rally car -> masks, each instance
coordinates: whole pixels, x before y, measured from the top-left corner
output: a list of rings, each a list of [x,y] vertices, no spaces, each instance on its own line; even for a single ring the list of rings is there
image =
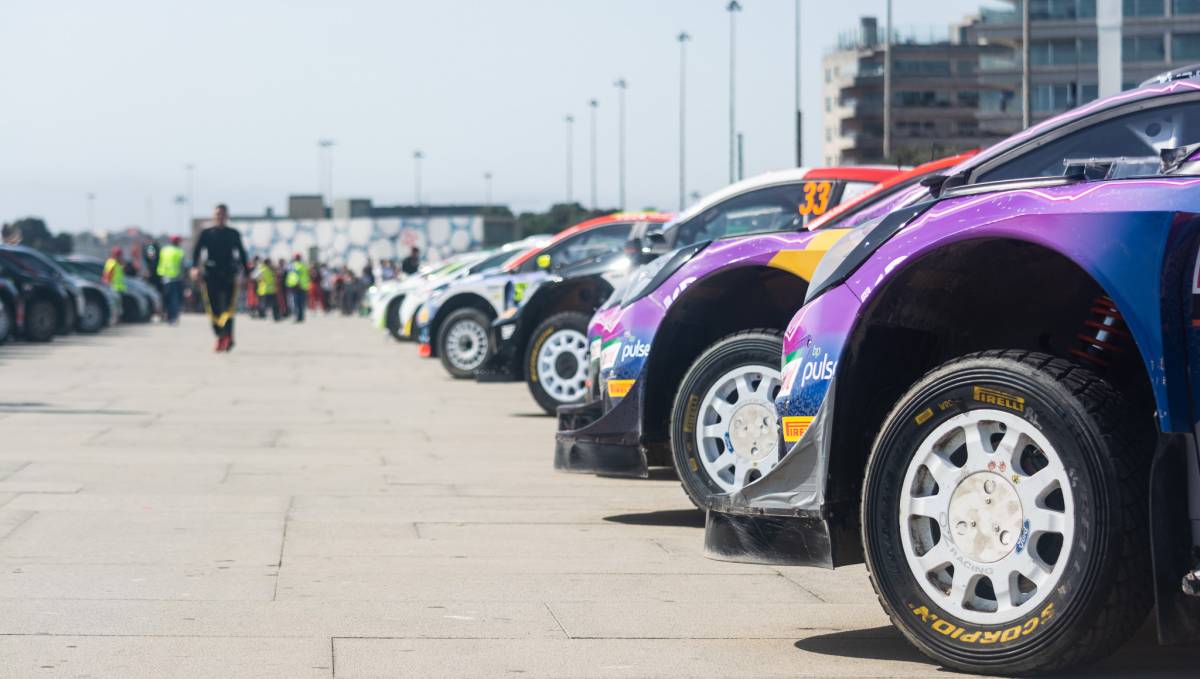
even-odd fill
[[[880,602],[907,639],[946,667],[975,672],[1025,674],[1075,667],[1110,653],[1138,629],[1154,606],[1162,642],[1200,642],[1200,548],[1200,480],[1196,436],[1200,408],[1200,78],[1188,71],[1074,110],[1005,141],[928,184],[934,197],[863,226],[834,245],[814,272],[803,305],[785,332],[783,380],[776,403],[785,455],[773,470],[738,491],[710,497],[704,546],[711,557],[730,560],[833,567],[865,561]]]
[[[592,400],[582,405],[560,407],[554,466],[560,470],[645,477],[650,465],[675,465],[689,495],[699,504],[708,495],[741,486],[775,461],[773,395],[779,384],[778,351],[783,330],[821,254],[847,231],[843,229],[808,229],[843,200],[868,208],[874,201],[856,202],[880,182],[887,182],[875,197],[891,196],[913,185],[922,175],[903,174],[895,168],[796,169],[767,174],[733,185],[705,199],[664,229],[661,239],[675,250],[641,267],[592,319],[588,332],[593,380]],[[758,467],[729,463],[732,449],[745,450]]]
[[[82,291],[59,269],[50,262],[39,252],[24,246],[2,245],[0,249],[0,274],[12,280],[21,293],[17,300],[13,317],[20,333],[26,340],[42,342],[51,340],[55,334],[65,334],[73,331],[83,305]]]
[[[477,274],[460,279],[431,297],[417,314],[422,356],[437,356],[450,374],[457,378],[470,378],[494,353],[495,343],[491,325],[504,308],[507,290],[511,299],[530,284],[542,281],[563,268],[580,261],[622,249],[638,225],[659,219],[656,213],[617,213],[585,221],[568,228],[558,234],[542,248],[529,251],[505,264],[502,271],[488,274]]]
[[[555,267],[550,276],[524,284],[511,283],[505,288],[504,309],[493,325],[497,348],[490,359],[476,374],[477,379],[486,382],[524,380],[534,399],[548,415],[554,415],[558,406],[580,401],[586,393],[588,343],[586,337],[589,318],[635,268],[661,254],[645,244],[657,235],[657,229],[671,218],[671,214],[651,214],[633,227],[623,250],[606,250],[593,256]]]

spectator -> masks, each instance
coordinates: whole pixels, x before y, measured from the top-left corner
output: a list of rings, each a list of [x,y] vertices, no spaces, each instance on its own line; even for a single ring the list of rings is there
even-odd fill
[[[405,257],[401,264],[401,269],[405,275],[410,275],[416,274],[420,267],[420,253],[418,247],[412,246],[409,256]]]

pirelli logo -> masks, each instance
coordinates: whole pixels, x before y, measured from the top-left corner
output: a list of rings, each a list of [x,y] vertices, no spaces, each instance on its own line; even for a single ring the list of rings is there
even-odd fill
[[[1025,402],[1023,397],[1018,396],[1001,391],[984,387],[973,386],[973,400],[1011,410],[1015,412],[1024,412],[1025,408]]]
[[[807,430],[811,424],[814,418],[810,416],[784,416],[782,420],[783,437],[786,442],[794,442],[799,440]]]
[[[613,398],[623,398],[630,392],[636,380],[608,380],[607,385],[608,395]]]

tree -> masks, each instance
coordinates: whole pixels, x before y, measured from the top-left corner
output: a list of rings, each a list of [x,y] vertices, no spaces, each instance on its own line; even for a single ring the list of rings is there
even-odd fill
[[[68,233],[51,234],[43,219],[35,217],[25,217],[3,226],[2,233],[3,242],[9,244],[19,244],[52,254],[70,254],[73,250],[73,237]]]
[[[516,218],[520,233],[525,235],[548,234],[553,234],[570,226],[589,219],[609,214],[616,210],[589,210],[577,203],[563,203],[552,205],[549,211],[543,213],[535,212],[523,212]]]

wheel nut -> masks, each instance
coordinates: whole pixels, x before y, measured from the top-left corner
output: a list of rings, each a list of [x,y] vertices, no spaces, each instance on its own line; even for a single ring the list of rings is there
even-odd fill
[[[1000,533],[999,540],[1002,545],[1006,545],[1010,544],[1011,540],[1011,531],[1004,531]]]
[[[989,480],[985,481],[983,486],[985,493],[992,494],[995,490],[996,485],[994,480]]]

